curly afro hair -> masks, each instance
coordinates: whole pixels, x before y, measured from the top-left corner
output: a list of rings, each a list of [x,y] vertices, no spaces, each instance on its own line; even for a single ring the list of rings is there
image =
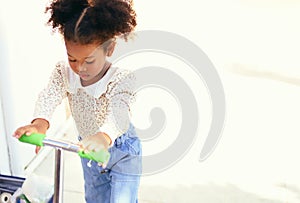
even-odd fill
[[[47,23],[52,26],[53,31],[58,30],[63,36],[65,40],[70,41],[84,45],[94,43],[103,43],[117,36],[123,36],[127,40],[128,35],[133,31],[136,25],[136,14],[133,8],[132,0],[60,0],[54,0],[46,9],[45,13],[50,12],[50,17]]]

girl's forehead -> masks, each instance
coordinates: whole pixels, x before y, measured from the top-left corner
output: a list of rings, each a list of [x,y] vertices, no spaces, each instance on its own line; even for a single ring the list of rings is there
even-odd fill
[[[71,42],[66,41],[65,44],[67,52],[68,55],[73,57],[76,58],[80,58],[78,59],[90,57],[97,51],[97,49],[101,47],[97,44],[92,44],[82,45],[77,43]]]

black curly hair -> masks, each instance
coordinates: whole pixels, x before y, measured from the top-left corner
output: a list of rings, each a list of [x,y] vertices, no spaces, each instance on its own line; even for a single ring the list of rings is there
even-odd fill
[[[47,24],[52,26],[53,31],[58,30],[63,36],[65,40],[70,41],[84,45],[94,43],[104,43],[117,36],[123,36],[127,40],[128,35],[133,31],[136,25],[136,14],[133,8],[132,0],[53,0],[47,8],[44,13],[50,12],[51,15]]]

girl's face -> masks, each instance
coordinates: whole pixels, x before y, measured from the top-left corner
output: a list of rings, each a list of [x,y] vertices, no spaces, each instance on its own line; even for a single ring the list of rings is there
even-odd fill
[[[82,85],[86,86],[94,83],[100,80],[104,74],[104,69],[106,66],[106,53],[102,47],[97,44],[81,45],[73,42],[67,41],[65,43],[69,62],[70,66],[75,73],[78,74],[81,80]]]

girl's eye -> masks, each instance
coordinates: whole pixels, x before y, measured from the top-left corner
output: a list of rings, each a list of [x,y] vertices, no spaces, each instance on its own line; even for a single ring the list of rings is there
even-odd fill
[[[85,61],[86,64],[92,64],[96,61],[94,60],[92,61]]]
[[[69,62],[73,62],[72,63],[77,61],[74,59],[69,59]]]

